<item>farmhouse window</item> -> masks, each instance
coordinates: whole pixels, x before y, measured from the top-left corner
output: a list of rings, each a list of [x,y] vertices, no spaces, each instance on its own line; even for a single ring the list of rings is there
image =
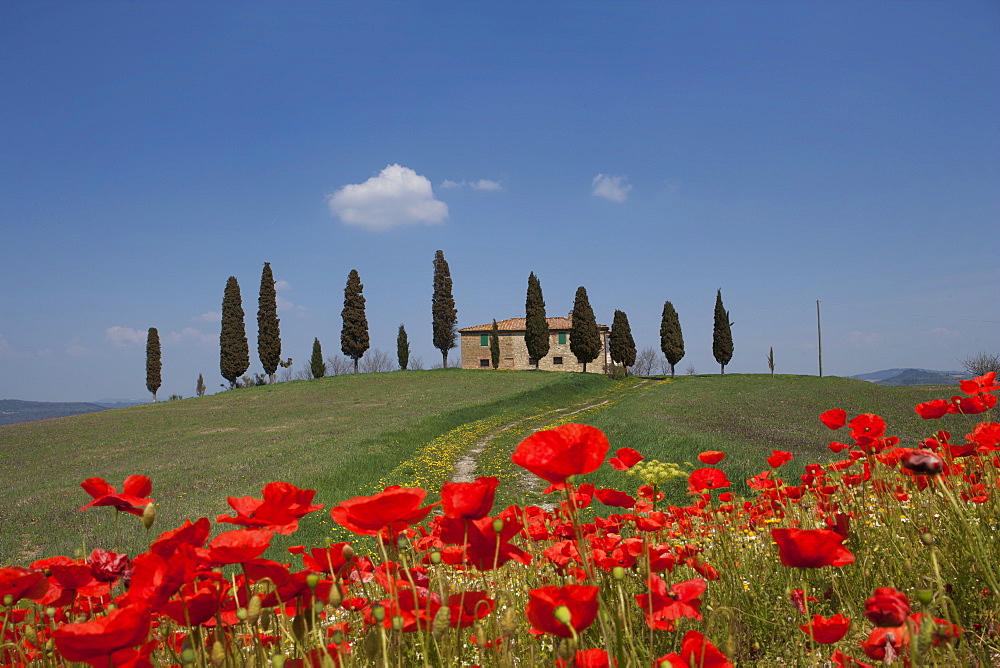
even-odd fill
[[[566,334],[565,332],[561,332],[559,333],[558,334],[558,343],[561,344],[566,344]]]
[[[538,360],[534,358],[529,358],[529,365],[531,365],[533,366],[538,364]]]
[[[553,364],[556,365],[562,365],[563,363],[563,357],[554,357],[553,360]]]
[[[480,367],[483,368],[490,367],[491,363],[490,359],[480,359]]]
[[[482,334],[480,338],[480,345],[483,346],[488,346],[489,344],[489,335],[487,334]]]

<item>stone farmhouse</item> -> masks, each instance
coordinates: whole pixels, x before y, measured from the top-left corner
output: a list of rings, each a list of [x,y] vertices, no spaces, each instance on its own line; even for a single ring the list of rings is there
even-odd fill
[[[568,316],[547,318],[550,337],[550,347],[547,355],[539,361],[538,369],[544,370],[580,372],[584,368],[570,350],[570,330],[572,326],[572,311]],[[526,327],[526,319],[522,317],[497,321],[500,347],[500,369],[525,370],[534,369],[534,360],[529,357],[524,338]],[[492,369],[489,341],[493,323],[460,329],[462,369]],[[606,366],[611,364],[608,348],[609,326],[597,324],[601,342],[601,349],[595,359],[587,364],[587,372],[604,373]]]

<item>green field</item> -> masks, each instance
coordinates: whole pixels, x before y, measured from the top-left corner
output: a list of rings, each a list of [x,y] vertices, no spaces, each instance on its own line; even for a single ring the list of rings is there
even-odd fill
[[[942,427],[963,435],[969,423],[961,415],[927,424],[913,412],[913,403],[956,393],[952,387],[881,387],[860,381],[796,376],[732,375],[614,382],[593,374],[440,370],[353,375],[237,390],[206,397],[0,427],[0,527],[0,565],[22,565],[34,559],[100,545],[135,552],[145,539],[132,516],[122,515],[122,538],[117,538],[113,511],[103,507],[80,513],[76,510],[89,500],[78,482],[99,475],[117,487],[128,474],[150,475],[159,515],[152,534],[175,527],[184,519],[230,513],[225,496],[257,496],[265,483],[281,479],[317,491],[316,501],[329,507],[356,494],[372,494],[386,484],[423,484],[434,495],[456,461],[478,442],[486,441],[476,456],[475,475],[497,475],[504,481],[498,503],[540,501],[539,485],[518,475],[508,457],[518,442],[533,430],[566,421],[585,422],[606,430],[613,450],[626,445],[660,461],[693,462],[700,450],[724,450],[730,455],[720,466],[743,491],[743,479],[768,467],[764,459],[774,449],[791,451],[797,455],[785,477],[797,474],[805,462],[832,460],[826,444],[842,436],[823,427],[816,417],[827,408],[842,407],[850,414],[874,411],[886,417],[890,432],[909,446]],[[327,512],[307,516],[300,531],[288,540],[319,545],[332,529]],[[635,481],[606,468],[591,477],[594,483],[634,491]],[[684,502],[683,484],[671,490],[673,502]]]

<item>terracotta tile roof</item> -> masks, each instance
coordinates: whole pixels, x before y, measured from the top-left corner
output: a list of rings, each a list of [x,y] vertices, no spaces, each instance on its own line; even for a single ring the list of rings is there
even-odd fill
[[[526,318],[522,317],[520,318],[513,318],[497,321],[498,331],[520,331],[522,332],[526,330]],[[571,317],[550,317],[546,319],[550,331],[567,331],[571,329],[572,325],[572,321]],[[492,322],[487,324],[463,328],[457,331],[462,332],[487,332],[492,330]],[[598,330],[609,330],[608,325],[598,324]]]

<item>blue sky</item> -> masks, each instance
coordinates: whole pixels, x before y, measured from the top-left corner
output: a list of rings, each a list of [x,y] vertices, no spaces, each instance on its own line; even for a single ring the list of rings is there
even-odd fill
[[[242,289],[253,358],[260,268],[268,261],[278,281],[284,354],[303,365],[317,336],[327,355],[339,354],[340,313],[348,271],[358,269],[365,287],[372,344],[394,356],[397,327],[405,323],[413,350],[428,365],[441,358],[430,342],[432,256],[441,248],[451,267],[460,328],[523,314],[527,275],[539,275],[550,316],[568,312],[577,286],[585,285],[599,321],[610,324],[615,308],[627,312],[638,346],[657,346],[662,302],[671,300],[680,316],[688,354],[678,367],[717,373],[711,350],[712,312],[718,288],[732,317],[735,352],[728,372],[765,373],[767,349],[773,345],[778,373],[816,373],[816,299],[823,302],[824,372],[847,375],[893,367],[956,369],[969,353],[1000,350],[996,234],[1000,194],[1000,4],[993,2],[882,2],[202,3],[8,2],[1,17],[0,198],[4,287],[0,300],[0,398],[51,400],[145,397],[145,332],[157,326],[164,345],[161,397],[193,394],[199,372],[212,390],[220,385],[217,320],[226,279],[236,275]]]

